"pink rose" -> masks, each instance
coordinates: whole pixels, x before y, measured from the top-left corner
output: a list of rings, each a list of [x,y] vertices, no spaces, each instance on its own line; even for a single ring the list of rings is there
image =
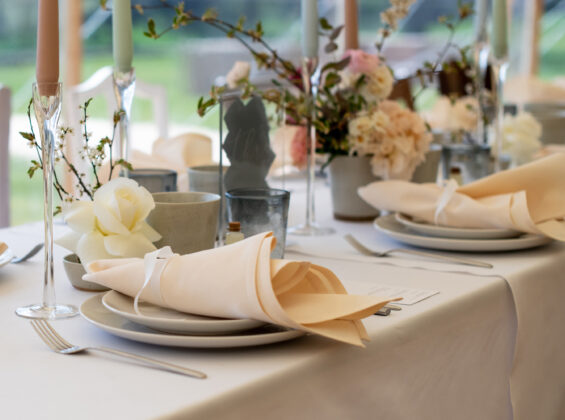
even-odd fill
[[[378,67],[380,63],[378,56],[367,53],[361,50],[349,50],[345,52],[344,57],[350,57],[350,62],[348,66],[349,71],[353,73],[361,73],[366,74]]]
[[[296,130],[290,144],[290,155],[293,165],[300,168],[306,165],[307,161],[307,128],[304,126],[296,126]]]

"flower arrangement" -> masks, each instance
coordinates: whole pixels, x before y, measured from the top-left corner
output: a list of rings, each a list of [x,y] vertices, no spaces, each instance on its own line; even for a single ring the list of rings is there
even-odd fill
[[[410,178],[417,162],[421,162],[432,138],[423,128],[425,124],[418,114],[412,111],[395,107],[388,103],[384,104],[386,111],[378,109],[391,93],[395,79],[382,54],[385,41],[398,27],[398,22],[406,16],[414,0],[390,0],[390,7],[381,13],[381,26],[378,32],[377,54],[373,55],[357,50],[349,51],[343,56],[325,63],[319,70],[320,84],[313,102],[314,110],[312,114],[303,84],[301,69],[279,55],[263,38],[263,28],[260,21],[252,28],[245,28],[245,18],[241,17],[235,25],[219,19],[216,9],[208,9],[201,17],[184,8],[184,2],[173,3],[163,0],[159,6],[173,11],[172,24],[161,31],[157,31],[155,21],[150,18],[147,25],[146,36],[157,40],[166,33],[195,22],[201,22],[222,31],[230,38],[236,39],[247,48],[259,67],[273,71],[277,78],[272,82],[277,88],[258,91],[248,79],[249,68],[240,63],[234,67],[227,78],[227,86],[212,86],[209,98],[200,98],[198,105],[198,114],[203,115],[218,102],[221,94],[228,88],[241,88],[244,97],[256,94],[284,109],[288,120],[297,125],[314,125],[317,135],[317,152],[328,154],[331,159],[337,155],[372,154],[373,173],[386,177]],[[438,19],[449,29],[449,36],[445,46],[434,63],[428,62],[414,75],[421,80],[422,89],[426,86],[430,75],[444,65],[444,59],[448,51],[455,47],[462,57],[457,65],[467,65],[466,50],[459,48],[452,42],[456,26],[472,14],[472,7],[466,3],[460,3],[456,22],[444,16]],[[374,138],[374,133],[350,133],[350,123],[358,119],[388,117],[386,128],[378,137],[396,135],[383,146],[376,147],[377,143],[372,141],[373,147],[359,145],[359,140],[368,137]],[[324,18],[320,18],[319,32],[327,41],[324,52],[331,53],[338,48],[336,41],[342,30],[342,26],[334,27]],[[293,149],[297,152],[303,149],[293,144]],[[409,130],[405,124],[415,124]],[[143,7],[135,6],[143,14]],[[391,127],[397,123],[402,125],[397,128]]]
[[[80,172],[65,153],[65,144],[69,135],[73,134],[73,129],[69,127],[58,127],[58,138],[54,146],[54,163],[63,163],[67,171],[73,174],[76,182],[75,186],[78,192],[78,196],[74,196],[71,192],[67,191],[59,179],[56,171],[54,171],[54,180],[53,185],[58,196],[62,203],[71,203],[82,198],[93,200],[96,190],[102,186],[102,181],[99,175],[99,171],[108,156],[109,167],[108,180],[112,178],[114,171],[121,167],[131,170],[133,169],[129,163],[123,159],[113,160],[113,150],[116,128],[124,115],[123,111],[116,111],[113,116],[112,136],[101,138],[97,144],[92,145],[91,136],[87,128],[88,114],[88,108],[92,100],[92,97],[79,107],[82,111],[81,130],[84,144],[79,156],[88,163],[92,170],[92,177]],[[29,101],[27,113],[30,131],[18,133],[28,142],[28,146],[35,149],[38,159],[31,161],[32,165],[28,169],[28,174],[31,179],[37,170],[43,170],[41,146],[37,140],[33,127],[31,116],[32,99]],[[62,207],[57,205],[54,214],[62,212]]]
[[[371,156],[371,161],[373,173],[384,178],[401,179],[410,179],[417,166],[425,160],[425,155],[432,140],[432,136],[423,120],[418,114],[403,107],[396,102],[384,99],[379,105],[368,112],[349,121],[348,126],[348,141],[350,153],[354,153]]]
[[[73,130],[67,127],[59,127],[59,136],[55,145],[55,162],[63,163],[68,171],[74,175],[78,192],[76,196],[65,189],[54,170],[54,188],[63,204],[56,208],[54,214],[63,213],[64,219],[71,231],[55,242],[75,253],[85,268],[89,262],[99,259],[123,257],[139,257],[156,249],[153,243],[162,237],[144,221],[155,205],[151,194],[133,180],[119,177],[112,180],[115,170],[121,167],[132,170],[131,164],[122,159],[114,160],[112,151],[117,126],[124,114],[122,110],[114,113],[112,137],[103,137],[97,144],[92,145],[91,135],[87,129],[88,109],[92,99],[88,99],[81,107],[83,114],[80,124],[84,145],[80,153],[82,159],[88,163],[92,170],[91,176],[80,171],[65,154],[65,142]],[[27,171],[31,179],[38,169],[42,169],[41,146],[36,140],[31,119],[31,101],[27,111],[31,131],[20,133],[37,152],[38,160],[32,160],[32,165]],[[106,181],[102,179],[100,168],[106,163],[108,167],[108,177]]]

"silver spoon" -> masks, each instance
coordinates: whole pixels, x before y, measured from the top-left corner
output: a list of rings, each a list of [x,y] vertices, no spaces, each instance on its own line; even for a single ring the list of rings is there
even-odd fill
[[[22,257],[15,257],[9,262],[16,264],[21,263],[36,255],[43,247],[44,245],[43,243],[39,243],[34,247],[26,254]]]

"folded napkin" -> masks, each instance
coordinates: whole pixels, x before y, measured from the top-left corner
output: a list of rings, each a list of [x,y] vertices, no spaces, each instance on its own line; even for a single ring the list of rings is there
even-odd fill
[[[144,259],[122,259],[102,260],[91,263],[83,279],[106,286],[124,294],[134,297],[139,294],[141,300],[183,312],[223,318],[250,318],[306,331],[358,346],[363,346],[363,340],[369,339],[361,320],[377,311],[393,299],[365,296],[349,295],[337,277],[329,269],[306,262],[270,259],[270,254],[275,245],[275,239],[269,231],[224,247],[181,256],[169,254],[166,248],[147,254]]]
[[[360,188],[357,193],[368,203],[381,210],[396,211],[418,218],[430,223],[454,227],[475,228],[506,228],[532,233],[543,234],[558,240],[565,241],[565,224],[563,220],[565,213],[565,153],[558,153],[516,168],[498,173],[460,187],[450,183],[443,187],[433,184],[414,184],[402,181],[390,181],[376,182]]]
[[[187,166],[206,165],[212,163],[212,150],[211,139],[204,135],[196,133],[187,133],[168,139],[164,139],[160,138],[153,143],[151,155],[134,149],[130,151],[129,161],[132,165],[134,169],[169,169],[174,170],[178,173],[177,184],[179,191],[188,191],[188,181]],[[101,178],[106,180],[109,168],[106,164],[101,173]],[[114,177],[119,176],[119,171],[114,171]]]

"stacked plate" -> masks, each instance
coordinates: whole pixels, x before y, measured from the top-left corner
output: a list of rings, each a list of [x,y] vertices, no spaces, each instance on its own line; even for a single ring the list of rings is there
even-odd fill
[[[377,218],[374,223],[375,228],[386,235],[400,242],[415,246],[433,249],[452,251],[483,252],[492,252],[518,250],[536,247],[550,243],[552,239],[542,235],[526,234],[518,231],[507,229],[484,229],[458,228],[434,225],[414,219],[406,215],[396,213]]]
[[[140,303],[138,308],[140,313],[135,312],[132,298],[114,291],[110,291],[105,293],[94,296],[83,303],[80,309],[81,314],[86,320],[110,333],[124,338],[146,343],[169,346],[203,348],[220,348],[254,346],[279,342],[289,340],[305,334],[301,331],[291,330],[250,319],[224,319],[207,317],[183,313],[146,303]]]

